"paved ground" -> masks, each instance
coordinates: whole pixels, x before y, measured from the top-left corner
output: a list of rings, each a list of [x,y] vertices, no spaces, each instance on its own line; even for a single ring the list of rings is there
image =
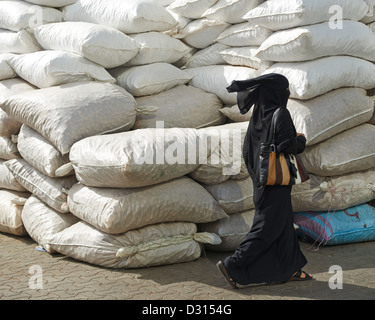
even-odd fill
[[[344,300],[348,299],[363,300],[375,300],[375,241],[364,243],[321,248],[316,253],[309,250],[310,244],[301,242],[301,247],[309,261],[306,270],[314,274],[316,280],[308,282],[292,282],[284,284],[256,286],[233,291],[223,279],[215,266],[216,261],[225,257],[227,253],[206,252],[206,256],[192,262],[151,268],[113,270],[90,265],[58,254],[54,255],[35,250],[36,244],[30,237],[17,237],[0,233],[0,300],[43,300],[47,299],[58,300],[88,299],[93,300],[115,300],[119,299],[132,300],[235,300],[269,300],[273,299],[298,300]],[[340,272],[329,273],[329,268],[335,265],[342,267],[343,289],[330,289],[329,282],[336,286],[341,283],[333,280],[340,277]],[[42,274],[42,282],[37,283],[35,275]]]

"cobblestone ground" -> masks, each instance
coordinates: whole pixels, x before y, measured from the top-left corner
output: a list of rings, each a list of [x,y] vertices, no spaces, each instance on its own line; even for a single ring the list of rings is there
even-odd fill
[[[341,300],[345,299],[366,300],[375,300],[375,242],[371,242],[330,247],[322,247],[316,253],[309,250],[311,243],[301,243],[301,247],[309,262],[305,269],[314,275],[315,280],[307,282],[291,282],[284,284],[254,286],[238,290],[231,290],[215,267],[215,262],[226,257],[227,253],[208,252],[196,261],[173,265],[136,269],[125,269],[117,270],[104,268],[77,261],[59,254],[53,255],[35,250],[36,244],[30,237],[16,237],[0,233],[0,300],[75,300],[79,299],[90,300],[208,300],[306,300]],[[336,272],[329,273],[330,266],[341,266],[343,284],[342,289],[330,289],[329,282],[336,286],[340,283],[335,280],[340,274]],[[42,272],[42,282],[32,281],[34,272]]]

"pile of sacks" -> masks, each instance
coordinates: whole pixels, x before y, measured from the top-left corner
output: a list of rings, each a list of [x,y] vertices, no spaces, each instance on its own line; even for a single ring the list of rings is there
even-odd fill
[[[0,2],[0,108],[1,160],[0,187],[0,231],[18,235],[29,235],[49,253],[58,252],[86,262],[113,268],[130,268],[190,261],[199,258],[203,245],[210,250],[234,250],[251,227],[254,210],[251,181],[241,155],[243,141],[250,115],[240,115],[236,103],[236,94],[226,92],[226,87],[234,80],[248,79],[263,73],[276,72],[286,75],[290,82],[291,99],[288,107],[298,130],[306,135],[308,143],[303,159],[312,178],[306,183],[293,188],[293,207],[296,212],[343,209],[375,199],[375,194],[374,105],[366,90],[375,88],[374,53],[375,36],[362,19],[374,8],[367,0],[339,1],[344,10],[343,29],[332,30],[329,23],[331,2],[312,0],[300,7],[300,1],[196,0],[101,1],[97,0],[16,0]]]

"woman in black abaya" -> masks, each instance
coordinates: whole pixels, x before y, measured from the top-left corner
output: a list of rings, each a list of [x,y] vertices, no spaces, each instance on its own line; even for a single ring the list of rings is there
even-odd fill
[[[289,96],[289,82],[285,77],[279,74],[268,74],[249,80],[235,81],[227,88],[228,92],[237,92],[237,102],[241,113],[245,114],[254,106],[253,112],[244,142],[243,151],[244,160],[250,175],[253,181],[255,212],[252,228],[234,253],[223,261],[218,261],[217,266],[232,287],[237,288],[237,284],[244,285],[261,283],[284,282],[291,280],[309,280],[313,277],[302,270],[307,261],[300,249],[298,240],[293,225],[293,215],[291,201],[291,186],[261,186],[258,181],[259,154],[261,142],[266,142],[273,113],[281,107],[276,125],[276,133],[275,140],[278,152],[297,154],[303,152],[306,142],[304,134],[297,134],[289,112],[286,107]]]

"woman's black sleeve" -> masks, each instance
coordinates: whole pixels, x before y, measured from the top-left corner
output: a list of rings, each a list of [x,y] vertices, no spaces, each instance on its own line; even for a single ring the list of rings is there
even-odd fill
[[[299,136],[297,137],[295,128],[292,119],[288,110],[286,109],[281,109],[277,118],[276,125],[276,130],[275,141],[278,148],[278,152],[283,152],[289,154],[298,154],[303,152],[305,148],[306,142],[306,138],[303,136]]]

